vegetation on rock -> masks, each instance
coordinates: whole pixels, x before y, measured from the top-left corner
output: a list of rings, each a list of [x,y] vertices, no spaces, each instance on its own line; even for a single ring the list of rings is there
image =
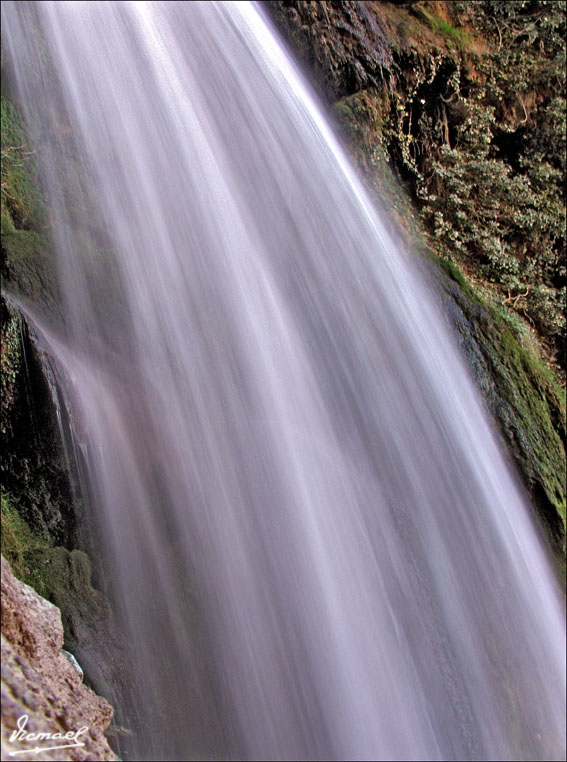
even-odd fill
[[[565,265],[565,2],[427,2],[314,3],[286,1],[264,4],[283,34],[309,70],[321,94],[328,102],[365,182],[399,232],[441,269],[442,299],[468,363],[564,567],[565,527]]]
[[[414,2],[330,3],[278,2],[266,4],[280,28],[314,74],[318,84],[343,124],[366,173],[376,177],[376,167],[388,164],[405,185],[420,212],[436,252],[458,263],[536,329],[549,354],[565,369],[565,291],[566,287],[565,230],[565,3],[524,0],[497,2]]]
[[[442,254],[473,268],[476,276],[495,285],[502,297],[535,327],[565,369],[566,220],[565,213],[565,4],[558,2],[457,2],[446,6],[461,29],[472,29],[486,47],[485,52],[456,57],[454,70],[420,95],[427,103],[415,114],[411,132],[412,142],[427,144],[428,151],[421,150],[413,168],[415,188],[426,221]],[[432,118],[431,97],[438,108],[438,119]],[[436,122],[441,128],[436,135],[431,132]]]
[[[456,336],[478,387],[482,392],[486,406],[499,427],[503,446],[511,455],[538,511],[540,523],[556,553],[560,577],[565,578],[565,408],[563,394],[552,373],[536,355],[519,341],[516,326],[504,310],[498,310],[475,291],[452,263],[438,257],[437,263],[442,272],[441,285],[445,309],[456,329]]]
[[[15,106],[8,97],[2,95],[0,99],[1,133],[1,198],[2,230],[7,222],[8,227],[23,229],[30,229],[41,224],[42,205],[38,191],[37,168],[35,160],[35,150],[29,147],[25,129]]]
[[[25,323],[18,310],[2,302],[0,306],[2,317],[2,347],[1,364],[2,386],[2,404],[0,422],[2,449],[0,464],[0,474],[7,499],[12,506],[16,506],[22,518],[38,538],[73,547],[76,540],[75,511],[69,482],[68,465],[65,458],[49,388],[44,375],[44,371],[35,352]]]

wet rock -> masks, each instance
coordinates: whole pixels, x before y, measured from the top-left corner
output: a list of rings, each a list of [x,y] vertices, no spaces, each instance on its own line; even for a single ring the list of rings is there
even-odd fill
[[[264,3],[263,7],[310,72],[314,74],[314,83],[322,96],[331,102],[370,86],[378,86],[388,75],[392,62],[390,47],[384,31],[376,14],[372,13],[366,3],[349,0],[341,3],[325,2],[282,2]]]

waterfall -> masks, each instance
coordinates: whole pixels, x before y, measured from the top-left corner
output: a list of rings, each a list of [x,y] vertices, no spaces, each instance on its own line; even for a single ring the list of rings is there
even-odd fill
[[[61,298],[56,319],[36,304],[26,304],[67,388],[76,449],[83,454],[89,482],[91,529],[110,580],[114,608],[126,627],[135,673],[128,697],[112,697],[132,724],[123,759],[562,759],[565,753],[565,627],[559,594],[525,503],[427,285],[371,204],[308,87],[255,4],[236,2],[50,2],[3,2],[2,23],[19,96],[37,147]]]

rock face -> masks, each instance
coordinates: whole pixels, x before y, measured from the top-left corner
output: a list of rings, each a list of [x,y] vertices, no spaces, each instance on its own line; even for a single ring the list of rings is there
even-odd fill
[[[264,9],[270,13],[290,44],[313,74],[314,83],[322,95],[332,103],[341,98],[367,87],[378,87],[390,71],[392,60],[389,41],[376,15],[369,4],[349,0],[339,3],[323,2],[276,2],[264,3]]]
[[[42,749],[37,754],[27,753],[25,759],[60,760],[114,760],[119,759],[108,745],[104,732],[114,715],[111,705],[82,683],[82,676],[61,651],[63,644],[63,631],[59,609],[40,596],[30,587],[15,578],[7,561],[2,557],[2,757],[8,760],[13,752],[36,748]],[[40,738],[28,736],[36,733],[49,734]],[[69,747],[47,750],[56,746]]]
[[[567,356],[565,309],[567,274],[564,189],[565,165],[565,94],[564,37],[567,17],[564,4],[482,0],[394,2],[316,2],[277,0],[263,5],[338,118],[371,186],[389,164],[406,186],[437,252],[468,270],[532,328],[565,372]],[[391,195],[381,182],[380,197]]]
[[[566,18],[559,5],[473,2],[306,2],[302,0],[279,0],[262,4],[331,110],[365,185],[385,209],[397,232],[436,263],[441,273],[436,279],[443,308],[461,349],[556,554],[561,575],[565,574],[565,394],[557,362],[564,367],[565,345],[564,299],[565,289],[564,208],[553,180],[540,184],[535,177],[545,166],[550,178],[564,176],[565,130],[551,119],[552,103],[563,103],[564,67],[554,68],[555,52]],[[537,37],[526,47],[525,34],[537,25]],[[528,99],[524,110],[518,98],[520,81]],[[532,211],[543,227],[539,232],[528,218]],[[530,64],[519,78],[518,61]]]

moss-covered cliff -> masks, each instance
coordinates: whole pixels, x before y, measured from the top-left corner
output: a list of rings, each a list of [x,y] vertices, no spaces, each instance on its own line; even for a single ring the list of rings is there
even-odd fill
[[[284,0],[263,4],[328,105],[368,188],[385,208],[395,229],[439,268],[442,301],[474,376],[563,566],[565,542],[565,216],[564,193],[565,149],[565,3],[553,2],[292,2]]]

